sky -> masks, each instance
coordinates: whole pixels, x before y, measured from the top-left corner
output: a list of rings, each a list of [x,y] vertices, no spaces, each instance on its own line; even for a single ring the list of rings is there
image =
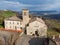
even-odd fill
[[[21,11],[23,9],[28,9],[32,11],[42,11],[55,10],[60,11],[60,0],[0,0],[0,10],[8,10]]]

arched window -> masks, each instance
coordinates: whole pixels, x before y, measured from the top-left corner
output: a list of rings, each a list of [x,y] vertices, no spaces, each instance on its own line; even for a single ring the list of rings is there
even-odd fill
[[[26,12],[24,12],[24,15],[26,15]]]

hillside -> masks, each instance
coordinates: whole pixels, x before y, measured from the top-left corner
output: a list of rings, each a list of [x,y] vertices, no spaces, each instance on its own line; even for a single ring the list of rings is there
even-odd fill
[[[1,11],[0,9],[0,16],[5,17],[5,18],[8,17],[15,15],[17,14],[13,11],[8,11],[10,10],[6,11]]]
[[[60,20],[48,19],[45,20],[45,21],[48,27],[48,31],[47,32],[49,37],[53,36],[54,35],[58,36],[60,33]]]
[[[0,10],[0,27],[4,27],[2,26],[3,24],[3,22],[5,18],[10,17],[17,14],[15,13],[17,12],[11,11],[7,10],[9,11],[4,11]]]

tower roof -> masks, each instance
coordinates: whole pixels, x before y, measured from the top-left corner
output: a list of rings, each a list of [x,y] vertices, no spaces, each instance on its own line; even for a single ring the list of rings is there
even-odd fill
[[[27,9],[21,9],[24,10],[29,10]]]

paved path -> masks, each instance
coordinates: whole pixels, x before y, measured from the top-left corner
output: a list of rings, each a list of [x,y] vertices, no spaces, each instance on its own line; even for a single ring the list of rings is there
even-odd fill
[[[46,45],[44,43],[46,42],[45,39],[39,38],[35,38],[32,36],[28,36],[24,34],[23,35],[19,37],[15,44],[16,45]]]

